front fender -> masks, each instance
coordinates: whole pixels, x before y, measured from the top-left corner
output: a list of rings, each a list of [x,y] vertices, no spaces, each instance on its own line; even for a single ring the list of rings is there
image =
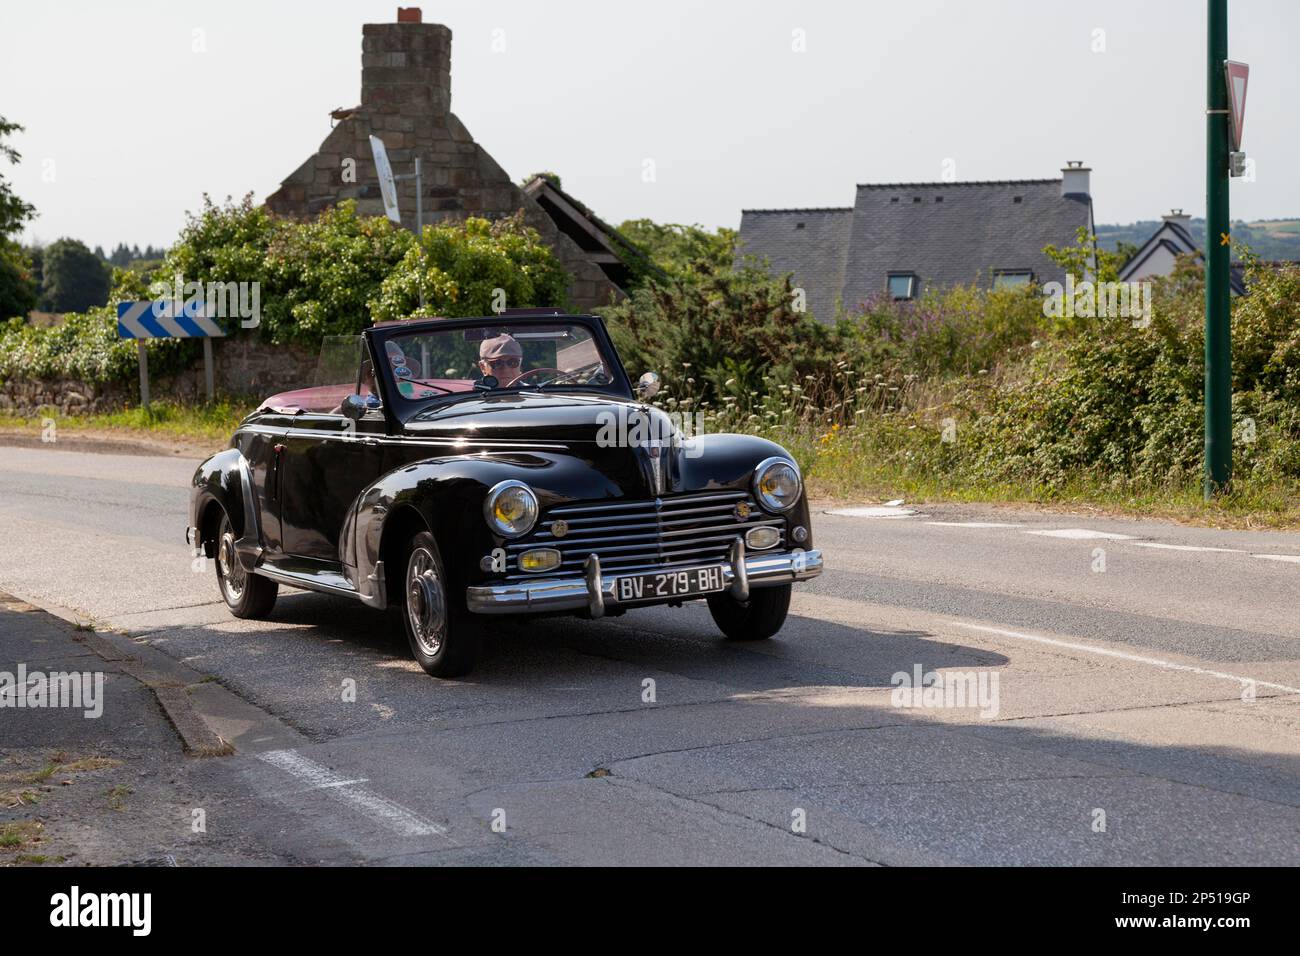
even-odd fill
[[[779,444],[757,436],[728,433],[702,434],[684,444],[678,453],[682,491],[697,491],[721,489],[752,492],[752,480],[755,467],[769,457],[783,457],[798,466],[796,458]],[[804,540],[797,545],[807,550],[813,548],[809,506],[805,490],[799,501],[786,515],[791,528],[804,527]]]
[[[497,483],[511,479],[523,481],[534,490],[542,510],[567,501],[607,497],[618,494],[613,481],[578,457],[561,453],[515,454],[505,455],[468,455],[423,459],[389,471],[361,493],[340,534],[340,555],[345,575],[368,605],[384,607],[384,571],[380,566],[394,521],[417,513],[438,540],[452,580],[468,584],[485,579],[479,561],[506,542],[490,530],[482,517],[482,505],[488,491]]]
[[[231,447],[209,458],[198,467],[191,481],[190,526],[197,530],[195,544],[211,558],[215,553],[218,524],[213,518],[213,506],[219,506],[229,518],[236,537],[236,550],[243,568],[251,571],[261,557],[263,548],[255,503],[251,466],[238,447]]]

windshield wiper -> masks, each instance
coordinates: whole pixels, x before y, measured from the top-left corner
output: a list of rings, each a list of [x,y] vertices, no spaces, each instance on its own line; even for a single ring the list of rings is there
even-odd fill
[[[447,394],[456,394],[458,390],[439,385],[426,381],[408,377],[395,375],[394,378],[399,381],[404,381],[428,388],[438,389]]]

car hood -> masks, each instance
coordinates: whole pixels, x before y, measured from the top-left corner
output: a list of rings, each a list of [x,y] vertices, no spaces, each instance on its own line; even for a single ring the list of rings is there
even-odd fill
[[[499,462],[507,453],[531,456],[518,477],[541,490],[548,489],[554,500],[651,499],[662,495],[717,490],[748,490],[754,466],[766,457],[789,455],[779,445],[757,436],[729,434],[681,435],[669,414],[652,406],[600,396],[527,393],[483,395],[426,412],[425,420],[407,422],[406,433],[409,437],[454,440],[474,457],[491,449]]]
[[[601,396],[528,392],[510,392],[460,400],[444,407],[427,410],[406,423],[405,430],[410,435],[424,437],[587,443],[609,444],[611,438],[618,439],[620,422],[633,422],[643,413],[654,420],[660,437],[669,438],[673,433],[671,422],[663,412],[654,408]],[[630,427],[625,425],[622,431],[630,433]]]
[[[670,492],[678,484],[679,435],[670,417],[658,408],[602,396],[511,392],[461,400],[443,408],[430,410],[405,426],[410,437],[454,439],[472,447],[477,442],[493,446],[531,446],[530,451],[546,454],[537,445],[554,443],[567,465],[556,460],[554,478],[584,487],[582,494],[597,497],[613,496],[646,499]],[[599,474],[609,488],[585,488],[589,478],[577,475]]]

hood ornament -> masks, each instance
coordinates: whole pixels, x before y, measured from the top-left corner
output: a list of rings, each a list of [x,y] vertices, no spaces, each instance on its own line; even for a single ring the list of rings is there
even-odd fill
[[[653,492],[657,495],[665,493],[663,470],[663,463],[662,448],[658,442],[644,444],[651,472]]]

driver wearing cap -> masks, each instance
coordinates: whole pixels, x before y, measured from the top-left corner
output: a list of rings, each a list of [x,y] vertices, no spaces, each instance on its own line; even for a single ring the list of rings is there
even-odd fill
[[[521,375],[522,349],[516,340],[508,334],[504,333],[496,337],[483,340],[480,346],[479,368],[484,376],[490,375],[496,377],[500,386],[509,386]]]

